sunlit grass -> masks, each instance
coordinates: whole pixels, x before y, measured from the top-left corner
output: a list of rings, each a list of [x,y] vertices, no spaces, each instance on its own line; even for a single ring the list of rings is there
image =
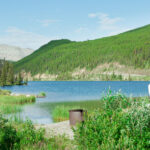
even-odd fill
[[[103,109],[105,106],[105,100],[106,99],[109,99],[109,97],[104,97],[106,98],[104,99],[98,100],[80,101],[76,102],[65,102],[51,103],[47,103],[40,106],[43,107],[48,110],[51,114],[54,122],[59,122],[67,120],[69,120],[69,110],[74,109],[80,109],[87,110],[88,114],[92,114],[94,111],[98,109],[99,111],[103,111]],[[142,98],[138,97],[140,98],[128,98],[129,100],[129,104],[131,101],[135,101],[138,105],[140,105],[144,102],[145,103],[150,103],[150,102],[149,98],[145,97],[140,97]],[[112,98],[116,98],[114,97],[116,96],[112,97]],[[121,101],[121,98],[120,99]]]
[[[0,113],[3,114],[8,114],[17,112],[21,112],[22,108],[20,105],[4,104],[0,104]]]
[[[4,95],[0,95],[0,113],[3,114],[7,114],[19,112],[22,110],[22,105],[24,104],[31,103],[35,102],[36,98],[33,96],[28,97],[21,95],[23,96],[16,96]]]
[[[22,104],[35,102],[35,100],[36,100],[34,96],[27,97],[22,95],[23,96],[8,96],[0,95],[0,104]]]
[[[90,100],[92,101],[87,101],[71,102],[67,102],[51,103],[47,103],[41,106],[42,107],[43,107],[48,110],[52,115],[52,119],[53,117],[54,122],[58,122],[68,120],[69,118],[69,110],[74,109],[83,109],[88,111],[88,113],[93,113],[91,112],[95,110],[96,109],[102,109],[103,107],[103,101],[97,100]]]

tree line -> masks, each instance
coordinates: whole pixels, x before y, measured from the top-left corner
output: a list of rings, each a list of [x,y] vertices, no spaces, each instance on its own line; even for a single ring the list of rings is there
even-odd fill
[[[0,86],[5,86],[16,85],[20,85],[27,84],[27,80],[25,81],[24,82],[20,72],[19,73],[15,75],[14,72],[13,64],[9,62],[4,59],[5,60],[0,60]]]

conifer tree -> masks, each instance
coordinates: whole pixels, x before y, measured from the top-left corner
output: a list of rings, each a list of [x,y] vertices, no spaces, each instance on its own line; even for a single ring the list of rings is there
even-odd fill
[[[22,73],[19,73],[16,78],[16,83],[17,85],[21,85],[23,80],[21,74]]]
[[[8,71],[7,70],[7,75],[6,84],[9,85],[13,85],[14,81],[14,77],[13,66],[12,64],[9,64]]]
[[[22,85],[23,79],[21,75],[21,73],[19,73],[19,74],[15,76],[14,73],[13,64],[6,61],[5,62],[5,58],[3,61],[0,61],[0,86],[11,85],[17,84],[18,85]],[[27,82],[26,83],[27,85]]]

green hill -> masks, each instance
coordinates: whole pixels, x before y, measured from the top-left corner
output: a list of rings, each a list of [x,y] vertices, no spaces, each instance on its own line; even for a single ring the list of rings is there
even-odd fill
[[[84,68],[88,71],[92,70],[98,66],[104,64],[110,64],[117,63],[121,65],[135,69],[145,69],[150,70],[150,25],[148,25],[143,27],[130,31],[117,35],[109,37],[81,42],[74,42],[67,40],[58,40],[52,41],[45,45],[40,48],[32,54],[15,63],[15,68],[16,72],[23,70],[28,73],[30,72],[32,76],[39,74],[46,74],[57,75],[57,79],[68,79],[71,77],[71,73],[75,71],[78,68]]]

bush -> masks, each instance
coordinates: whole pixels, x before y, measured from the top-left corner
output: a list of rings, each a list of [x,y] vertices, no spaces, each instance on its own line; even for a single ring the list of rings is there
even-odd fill
[[[112,90],[109,90],[106,96],[101,99],[104,101],[105,109],[108,111],[115,111],[113,110],[120,111],[122,109],[129,107],[131,104],[130,99],[118,92],[119,93],[114,94],[110,91]]]
[[[36,130],[33,125],[31,121],[27,121],[21,125],[17,126],[17,131],[9,121],[5,119],[0,116],[0,150],[2,149],[3,150],[15,149],[19,150],[20,149],[24,149],[24,148],[29,146],[30,147],[31,145],[35,145],[39,143],[44,141],[44,130],[42,129]]]
[[[22,124],[18,130],[17,135],[20,139],[20,144],[23,148],[23,146],[27,146],[33,144],[35,144],[44,140],[44,130],[42,129],[36,130],[33,125],[31,121],[26,121],[26,122]]]
[[[73,149],[73,146],[70,140],[64,136],[60,136],[56,137],[55,136],[51,136],[51,138],[45,138],[44,135],[45,134],[44,129],[40,129],[36,130],[33,125],[31,121],[27,121],[23,123],[19,123],[11,121],[11,122],[5,119],[0,116],[0,150],[26,150],[30,149],[31,150],[35,150],[60,149],[64,150],[67,149]]]
[[[46,93],[42,92],[37,96],[40,97],[46,97]]]
[[[13,149],[15,146],[18,150],[19,148],[19,146],[20,145],[16,144],[20,142],[20,138],[17,136],[17,132],[8,122],[8,120],[4,119],[0,114],[0,149],[2,150],[6,150]]]
[[[150,110],[146,104],[147,103],[143,103],[141,106],[137,101],[132,101],[125,97],[120,94],[112,95],[110,93],[104,98],[103,98],[105,105],[105,107],[103,111],[98,111],[100,110],[95,111],[94,114],[90,115],[85,122],[78,125],[76,130],[75,128],[74,130],[75,136],[75,140],[77,144],[78,149],[90,149],[95,150],[99,149],[104,150],[110,149],[111,150],[117,149],[115,150],[124,149],[150,149]]]

